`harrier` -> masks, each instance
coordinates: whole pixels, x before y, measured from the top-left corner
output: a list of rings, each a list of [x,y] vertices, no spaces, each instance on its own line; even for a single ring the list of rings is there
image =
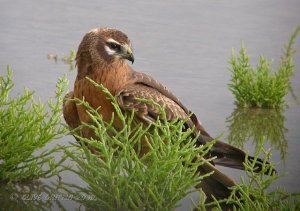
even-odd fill
[[[67,94],[66,98],[72,99],[74,98],[83,99],[89,103],[94,109],[100,107],[99,112],[105,121],[109,122],[115,110],[111,102],[102,91],[98,89],[86,79],[87,76],[96,82],[101,84],[109,90],[111,94],[117,97],[117,101],[121,109],[125,111],[136,111],[136,116],[137,120],[148,124],[160,117],[159,111],[151,106],[136,99],[141,98],[155,101],[165,109],[167,119],[172,120],[176,118],[183,119],[189,118],[187,125],[191,128],[195,128],[195,134],[201,133],[198,139],[199,146],[213,139],[197,119],[197,117],[182,104],[179,99],[175,96],[164,86],[150,76],[132,69],[125,60],[134,61],[134,57],[130,40],[124,33],[118,30],[109,28],[99,28],[88,32],[83,38],[79,46],[76,57],[76,61],[78,72],[74,87],[74,91]],[[234,185],[234,181],[214,167],[214,164],[240,169],[244,169],[243,163],[245,159],[245,153],[241,150],[218,140],[211,149],[210,155],[218,157],[212,163],[208,163],[200,167],[199,172],[204,173],[214,171],[213,175],[208,177],[201,182],[201,187],[208,196],[213,195],[217,198],[221,198],[229,196],[230,192],[227,188]],[[84,123],[89,123],[91,120],[84,107],[72,101],[65,100],[63,111],[64,117],[67,123],[71,128],[75,128]],[[83,136],[88,138],[94,135],[91,130],[82,130]],[[122,125],[119,119],[115,119],[114,125],[117,129],[121,129]]]

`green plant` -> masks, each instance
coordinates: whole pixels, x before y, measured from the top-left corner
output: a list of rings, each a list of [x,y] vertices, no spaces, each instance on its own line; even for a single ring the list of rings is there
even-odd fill
[[[66,63],[73,63],[71,62],[75,61],[76,56],[76,52],[73,48],[72,50],[71,48],[70,53],[68,56],[64,56],[62,59],[62,61],[64,61]]]
[[[281,58],[280,64],[276,72],[272,72],[271,68],[272,60],[269,61],[262,56],[260,56],[259,62],[255,70],[249,63],[249,57],[247,54],[243,42],[238,56],[232,49],[232,55],[229,63],[231,66],[230,70],[232,74],[231,81],[228,85],[229,88],[235,97],[237,105],[244,107],[257,107],[270,108],[281,107],[285,102],[284,98],[288,92],[292,90],[290,79],[294,72],[295,67],[293,61],[293,57],[295,50],[291,47],[295,41],[296,37],[300,30],[300,26],[299,25],[291,37],[283,55]]]
[[[178,201],[192,191],[194,186],[198,184],[204,176],[200,176],[196,173],[199,166],[203,164],[203,157],[208,151],[212,143],[198,147],[195,146],[196,139],[191,138],[192,130],[184,131],[185,121],[179,120],[168,122],[164,117],[163,120],[158,120],[150,126],[145,126],[134,121],[134,113],[123,113],[118,106],[114,97],[101,85],[91,82],[97,87],[103,91],[111,99],[116,111],[116,115],[121,120],[123,128],[119,131],[112,126],[113,119],[108,123],[104,122],[102,118],[95,109],[91,108],[87,102],[78,100],[74,100],[82,105],[86,108],[88,113],[92,120],[92,124],[84,124],[82,128],[88,128],[95,132],[97,140],[84,138],[78,135],[78,131],[74,133],[75,138],[80,141],[81,146],[75,144],[73,149],[65,149],[67,155],[77,164],[77,168],[66,168],[78,175],[87,183],[88,187],[80,187],[76,185],[67,184],[74,190],[64,189],[73,195],[78,195],[78,201],[82,204],[89,208],[101,210],[173,210],[176,208]],[[140,152],[145,145],[149,146],[150,151],[142,156]],[[153,102],[147,101],[140,99],[145,102],[155,104],[161,112],[165,116],[164,110]],[[86,200],[86,196],[94,197],[94,200]],[[92,148],[98,152],[94,155],[90,150]],[[141,140],[145,141],[142,146]]]
[[[62,60],[64,63],[69,65],[69,70],[72,71],[74,70],[74,63],[76,56],[76,52],[73,48],[72,50],[71,48],[70,53],[68,56],[64,56],[62,59]]]
[[[222,204],[231,205],[233,210],[250,211],[254,210],[258,211],[273,210],[300,210],[300,193],[289,193],[285,191],[281,188],[276,188],[272,190],[272,184],[281,177],[277,174],[273,174],[269,173],[270,166],[267,162],[271,156],[270,151],[266,151],[261,147],[256,153],[254,161],[252,162],[246,159],[245,165],[246,173],[246,178],[241,177],[241,183],[236,185],[232,187],[232,191],[231,196],[227,199],[217,201],[204,205],[206,206],[201,205],[197,206],[200,208],[212,206],[216,208],[213,210],[222,210]],[[254,163],[258,157],[261,152],[266,156],[263,162],[262,170],[259,174],[254,172]],[[269,175],[265,175],[266,172]]]
[[[14,181],[29,180],[40,177],[49,177],[57,174],[59,165],[64,161],[64,158],[56,162],[52,153],[59,151],[59,147],[55,147],[49,150],[42,150],[45,145],[54,139],[58,139],[64,136],[66,130],[61,124],[61,110],[63,99],[63,95],[67,87],[68,82],[66,77],[60,78],[56,86],[57,88],[54,102],[51,98],[48,102],[48,108],[40,101],[34,101],[34,93],[26,89],[22,95],[15,99],[9,96],[14,84],[11,78],[12,74],[11,68],[7,66],[7,77],[0,77],[0,165],[0,181]]]

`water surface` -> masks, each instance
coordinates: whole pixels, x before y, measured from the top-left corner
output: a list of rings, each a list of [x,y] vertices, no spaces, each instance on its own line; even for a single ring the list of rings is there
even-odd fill
[[[22,1],[1,0],[0,5],[0,75],[6,74],[6,65],[10,64],[14,72],[15,90],[14,94],[20,93],[25,86],[35,91],[45,101],[53,95],[57,78],[67,73],[71,83],[71,90],[76,75],[75,71],[69,73],[67,64],[47,60],[47,54],[52,53],[62,56],[67,54],[71,48],[76,49],[83,35],[92,28],[108,26],[117,28],[125,32],[130,38],[134,47],[135,61],[133,68],[152,75],[172,90],[193,112],[197,114],[206,128],[211,134],[216,136],[223,132],[225,141],[234,141],[229,138],[242,135],[231,133],[234,129],[233,124],[238,125],[242,122],[249,125],[262,124],[261,128],[276,128],[274,139],[283,141],[276,144],[273,151],[272,162],[279,163],[278,172],[288,172],[288,175],[275,184],[284,187],[289,191],[300,191],[300,180],[300,170],[298,166],[300,158],[299,152],[300,124],[300,105],[288,95],[287,99],[289,107],[279,113],[268,116],[267,121],[255,122],[254,113],[249,112],[237,111],[233,97],[227,87],[230,76],[228,69],[228,61],[232,48],[238,49],[242,40],[244,40],[252,64],[256,65],[259,54],[263,54],[268,58],[275,58],[274,64],[277,65],[284,45],[293,31],[300,22],[300,2],[296,0],[238,1],[191,1],[185,2],[177,0],[173,1],[95,1],[38,1],[32,0]],[[300,38],[298,38],[295,45],[297,52],[295,56],[296,71],[292,81],[295,93],[299,96],[300,92],[300,52]],[[247,142],[237,142],[246,149],[253,153],[256,148],[251,136]],[[224,172],[236,179],[241,175],[241,171],[222,168]],[[69,182],[77,183],[79,179],[67,174],[62,178]],[[180,210],[188,210],[189,204],[188,198],[182,202],[183,206]],[[63,201],[66,209],[74,209],[74,203]],[[74,140],[71,136],[60,141],[64,143]],[[254,133],[248,130],[248,136]]]

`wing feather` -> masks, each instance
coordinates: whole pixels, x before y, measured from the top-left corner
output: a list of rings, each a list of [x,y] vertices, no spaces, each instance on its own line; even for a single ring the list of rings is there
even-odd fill
[[[171,121],[176,118],[184,119],[187,118],[187,115],[183,109],[175,102],[155,89],[151,87],[140,84],[130,84],[120,91],[117,96],[117,101],[120,107],[125,110],[133,110],[137,112],[137,116],[144,120],[148,122],[153,122],[158,118],[162,119],[162,114],[158,107],[153,104],[141,101],[140,99],[144,99],[152,101],[160,105],[165,111],[167,120]]]
[[[131,78],[132,78],[131,84],[139,84],[150,87],[157,91],[162,95],[166,97],[172,101],[172,105],[175,106],[176,104],[176,110],[174,106],[173,108],[175,109],[174,112],[175,112],[174,117],[182,118],[176,114],[177,108],[179,105],[181,111],[183,110],[185,114],[184,116],[185,118],[190,115],[191,115],[190,121],[188,123],[189,127],[195,127],[197,133],[199,132],[203,135],[210,137],[209,133],[208,133],[194,114],[184,106],[181,102],[173,93],[160,83],[156,80],[150,76],[146,74],[132,70],[132,74]]]

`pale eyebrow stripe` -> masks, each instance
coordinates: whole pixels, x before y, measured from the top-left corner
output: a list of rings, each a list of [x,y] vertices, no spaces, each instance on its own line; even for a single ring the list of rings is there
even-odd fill
[[[115,43],[119,45],[122,45],[120,43],[115,40],[111,38],[110,37],[107,41],[107,42],[111,42]]]

